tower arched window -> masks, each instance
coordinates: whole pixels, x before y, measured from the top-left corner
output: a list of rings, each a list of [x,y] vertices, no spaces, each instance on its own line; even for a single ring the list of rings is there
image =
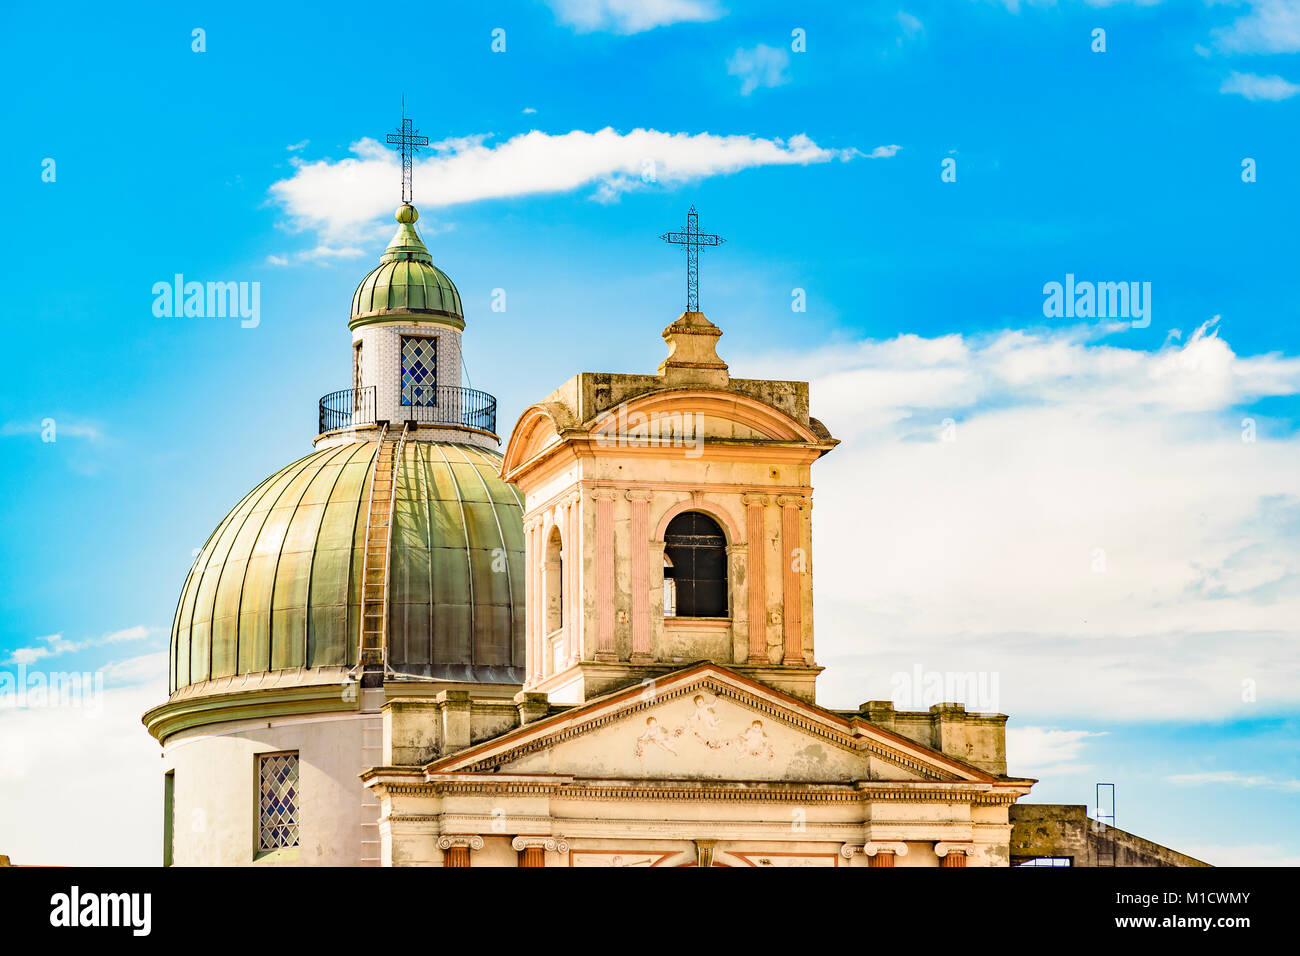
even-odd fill
[[[701,512],[687,511],[672,518],[665,532],[665,596],[667,600],[670,578],[675,599],[675,615],[683,617],[728,617],[726,539],[718,523]]]
[[[547,540],[545,559],[545,632],[550,634],[562,628],[564,623],[563,578],[563,555],[562,540],[559,528],[554,526]]]

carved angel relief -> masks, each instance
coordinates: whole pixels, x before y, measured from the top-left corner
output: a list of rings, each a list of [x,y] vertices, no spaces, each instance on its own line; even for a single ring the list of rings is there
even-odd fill
[[[749,758],[775,760],[775,751],[765,731],[761,720],[756,719],[738,733],[730,734],[723,729],[722,720],[716,712],[717,699],[707,700],[705,696],[697,694],[694,698],[695,711],[681,723],[669,730],[654,716],[647,717],[645,731],[637,739],[634,751],[636,757],[643,758],[649,748],[655,747],[674,756],[678,755],[677,740],[684,738],[715,752],[730,752],[739,760]]]

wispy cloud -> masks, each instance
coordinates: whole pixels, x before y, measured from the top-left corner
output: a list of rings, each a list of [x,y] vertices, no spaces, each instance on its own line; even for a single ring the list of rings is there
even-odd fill
[[[1296,0],[1252,0],[1249,12],[1237,19],[1231,24],[1214,32],[1216,46],[1222,51],[1232,53],[1290,53],[1300,51],[1300,2]]]
[[[1019,728],[1008,728],[1006,738],[1008,765],[1016,773],[1033,777],[1085,771],[1088,766],[1079,762],[1081,752],[1090,739],[1105,736],[1105,733],[1080,730],[1063,730],[1031,726]]]
[[[559,21],[581,33],[602,31],[623,34],[633,34],[678,23],[691,22],[709,22],[721,17],[724,10],[713,0],[547,0]]]
[[[16,863],[72,865],[157,865],[162,808],[151,785],[157,774],[159,746],[143,729],[139,718],[145,710],[167,699],[167,653],[159,652],[121,660],[102,668],[105,688],[92,706],[0,707],[0,820],[40,820],[36,826],[6,828],[4,852]]]
[[[417,204],[424,209],[492,199],[569,192],[594,185],[593,197],[608,202],[629,191],[658,185],[669,187],[759,166],[812,164],[848,160],[861,154],[853,149],[824,149],[802,133],[787,140],[740,135],[670,133],[638,128],[624,134],[608,128],[594,132],[576,131],[554,135],[535,130],[489,146],[487,134],[432,144],[429,157],[417,163],[415,174]],[[360,228],[391,213],[393,186],[399,175],[396,154],[368,137],[352,145],[353,157],[340,160],[295,161],[295,174],[272,185],[271,193],[298,226],[322,231],[329,244],[354,242]]]
[[[1237,94],[1254,101],[1262,100],[1275,101],[1287,99],[1300,93],[1300,86],[1292,83],[1277,75],[1262,76],[1255,74],[1244,74],[1233,71],[1223,82],[1220,88],[1221,93]]]
[[[299,151],[306,147],[310,143],[310,139],[304,139],[297,143],[286,146],[286,150],[292,152]]]
[[[1295,620],[1300,619],[1300,501],[1294,481],[1300,434],[1248,407],[1264,397],[1300,395],[1300,357],[1276,353],[1239,356],[1213,326],[1152,350],[1095,329],[1015,330],[973,336],[899,337],[730,360],[747,377],[811,378],[812,410],[844,443],[816,467],[820,511],[815,510],[819,650],[831,666],[821,680],[828,698],[888,697],[888,675],[937,660],[953,672],[996,672],[1003,712],[1088,720],[1102,699],[1112,720],[1262,715],[1300,704],[1300,662],[1294,653]],[[863,528],[883,547],[863,546]]]
[[[876,146],[867,157],[873,159],[882,158],[892,158],[902,147],[896,144]]]
[[[1266,776],[1242,774],[1230,771],[1207,772],[1173,775],[1166,778],[1170,783],[1191,786],[1222,785],[1249,788],[1258,788],[1291,792],[1300,792],[1300,779],[1277,779]]]
[[[354,259],[366,255],[366,250],[355,246],[333,247],[325,245],[319,245],[310,249],[302,250],[284,255],[268,255],[266,260],[269,264],[282,267],[297,263],[324,262]]]
[[[748,96],[758,88],[771,88],[783,85],[790,81],[788,70],[790,59],[789,50],[759,44],[752,48],[738,48],[727,61],[728,74],[741,78],[741,96]]]
[[[925,31],[923,23],[915,16],[905,11],[900,10],[896,15],[895,19],[902,31],[898,41],[900,45],[904,39],[913,39],[923,35]]]
[[[8,659],[2,662],[5,665],[28,665],[42,659],[58,656],[94,647],[144,639],[151,633],[148,628],[139,625],[112,632],[99,637],[73,641],[66,640],[61,633],[40,637],[37,644],[13,649]]]

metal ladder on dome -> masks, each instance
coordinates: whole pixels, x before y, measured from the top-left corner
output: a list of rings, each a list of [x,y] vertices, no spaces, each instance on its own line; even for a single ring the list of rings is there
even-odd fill
[[[406,422],[398,439],[390,437],[388,423],[383,426],[374,460],[367,509],[366,541],[363,556],[359,651],[358,662],[364,670],[378,669],[386,666],[385,649],[389,607],[388,593],[391,533],[394,512],[396,471],[403,453],[409,426]]]

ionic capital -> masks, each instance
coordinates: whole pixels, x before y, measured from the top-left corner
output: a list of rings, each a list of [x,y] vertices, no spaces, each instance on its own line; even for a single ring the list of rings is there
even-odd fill
[[[467,847],[475,851],[483,849],[484,841],[481,835],[442,835],[438,841],[438,847],[444,851],[452,847]]]
[[[517,836],[511,841],[513,849],[520,852],[528,848],[541,848],[551,852],[567,853],[570,848],[565,837],[529,836]]]
[[[861,852],[868,856],[874,856],[878,853],[883,852],[891,852],[900,857],[908,854],[908,846],[902,842],[891,842],[873,841],[865,844],[862,849]]]
[[[970,855],[973,844],[968,842],[936,842],[934,849],[936,856],[941,858],[946,856],[950,853],[960,853]]]

